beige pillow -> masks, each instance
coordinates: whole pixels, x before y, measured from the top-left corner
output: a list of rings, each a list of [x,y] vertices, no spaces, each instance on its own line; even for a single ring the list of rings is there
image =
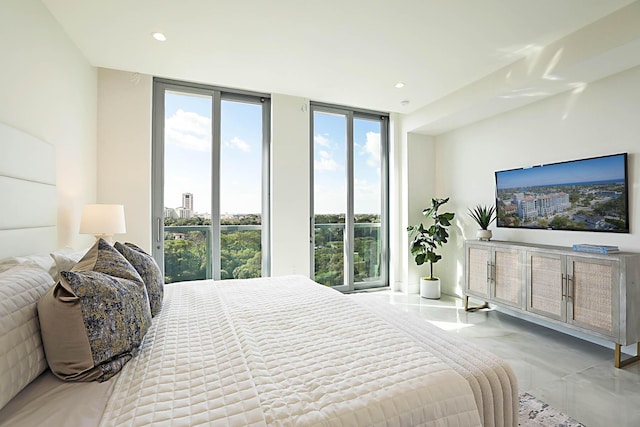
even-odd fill
[[[133,266],[106,241],[100,239],[75,266],[72,270],[60,272],[60,280],[37,303],[43,343],[48,364],[54,374],[63,380],[80,381],[105,381],[117,373],[133,357],[151,323],[151,316],[147,294],[143,281]]]

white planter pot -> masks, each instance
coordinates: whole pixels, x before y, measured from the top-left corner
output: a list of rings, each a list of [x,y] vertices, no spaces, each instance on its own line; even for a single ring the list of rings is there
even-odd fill
[[[427,280],[423,278],[420,278],[420,295],[422,298],[433,299],[440,299],[441,295],[441,290],[440,279],[436,278],[437,279]]]
[[[483,240],[488,241],[492,238],[492,231],[490,230],[485,230],[479,229],[476,234],[476,238],[479,240]]]

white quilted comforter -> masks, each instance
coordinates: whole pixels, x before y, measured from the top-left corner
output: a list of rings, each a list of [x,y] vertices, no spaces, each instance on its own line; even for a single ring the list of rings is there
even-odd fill
[[[139,355],[126,365],[119,375],[102,420],[102,426],[197,425],[245,426],[480,426],[481,422],[471,387],[463,377],[404,333],[388,324],[349,298],[300,276],[254,280],[186,282],[166,286],[164,306],[146,337]]]
[[[471,343],[466,342],[453,334],[444,331],[412,313],[402,311],[372,294],[354,294],[349,297],[388,323],[409,336],[431,353],[438,357],[467,380],[473,391],[481,418],[484,427],[509,427],[518,425],[518,392],[516,376],[508,364],[501,359]]]

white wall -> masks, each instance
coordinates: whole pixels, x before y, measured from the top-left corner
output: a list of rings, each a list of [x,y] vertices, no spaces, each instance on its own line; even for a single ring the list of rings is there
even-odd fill
[[[121,204],[125,206],[127,234],[114,236],[116,240],[133,242],[147,251],[151,250],[151,136],[151,118],[152,78],[148,75],[100,68],[98,75],[99,79],[98,92],[98,156],[97,203]]]
[[[271,98],[272,111],[271,136],[272,147],[271,156],[271,241],[272,275],[301,274],[310,275],[310,170],[310,117],[308,99],[275,94]]]
[[[443,275],[443,292],[459,293],[463,278],[462,266],[464,261],[463,242],[465,238],[475,238],[476,226],[466,213],[467,209],[479,203],[490,204],[494,202],[495,194],[494,171],[499,170],[625,152],[629,153],[631,233],[627,234],[562,231],[493,228],[494,239],[566,246],[579,242],[618,245],[624,250],[640,252],[640,150],[640,66],[592,83],[581,93],[565,93],[436,137],[436,195],[451,196],[450,206],[457,214],[454,238],[444,251],[446,269]],[[412,174],[412,179],[422,179],[418,171]]]
[[[403,233],[403,253],[395,255],[407,260],[408,268],[403,270],[407,272],[403,277],[403,282],[401,289],[405,291],[416,292],[420,277],[429,275],[429,269],[427,264],[418,267],[409,252],[409,238],[406,230],[407,226],[422,223],[428,225],[427,219],[422,215],[422,211],[429,206],[432,198],[437,197],[435,186],[437,179],[437,172],[434,168],[435,150],[434,137],[411,133],[407,133],[406,138],[406,151],[407,155],[406,166],[407,175],[406,218],[400,226],[392,226],[392,230]],[[439,264],[434,264],[434,275],[439,276]]]
[[[97,74],[39,0],[3,0],[0,4],[0,55],[2,59],[0,70],[0,121],[31,134],[56,146],[57,185],[58,191],[58,246],[86,247],[93,241],[93,237],[78,234],[82,205],[96,201],[96,128]]]
[[[403,134],[401,116],[397,113],[391,113],[389,124],[389,222],[390,226],[389,241],[389,283],[392,290],[401,292],[406,286],[407,269],[405,268],[408,264],[407,240],[407,233],[401,231],[406,229],[408,222],[406,204],[407,206],[408,194],[406,188],[409,177],[406,165],[407,159],[405,155],[407,148],[407,136]]]

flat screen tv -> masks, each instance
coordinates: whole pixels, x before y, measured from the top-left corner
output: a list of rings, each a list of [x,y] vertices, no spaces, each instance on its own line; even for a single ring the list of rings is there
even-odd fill
[[[629,223],[627,167],[627,153],[611,155],[495,172],[497,223],[497,227],[629,233]]]

